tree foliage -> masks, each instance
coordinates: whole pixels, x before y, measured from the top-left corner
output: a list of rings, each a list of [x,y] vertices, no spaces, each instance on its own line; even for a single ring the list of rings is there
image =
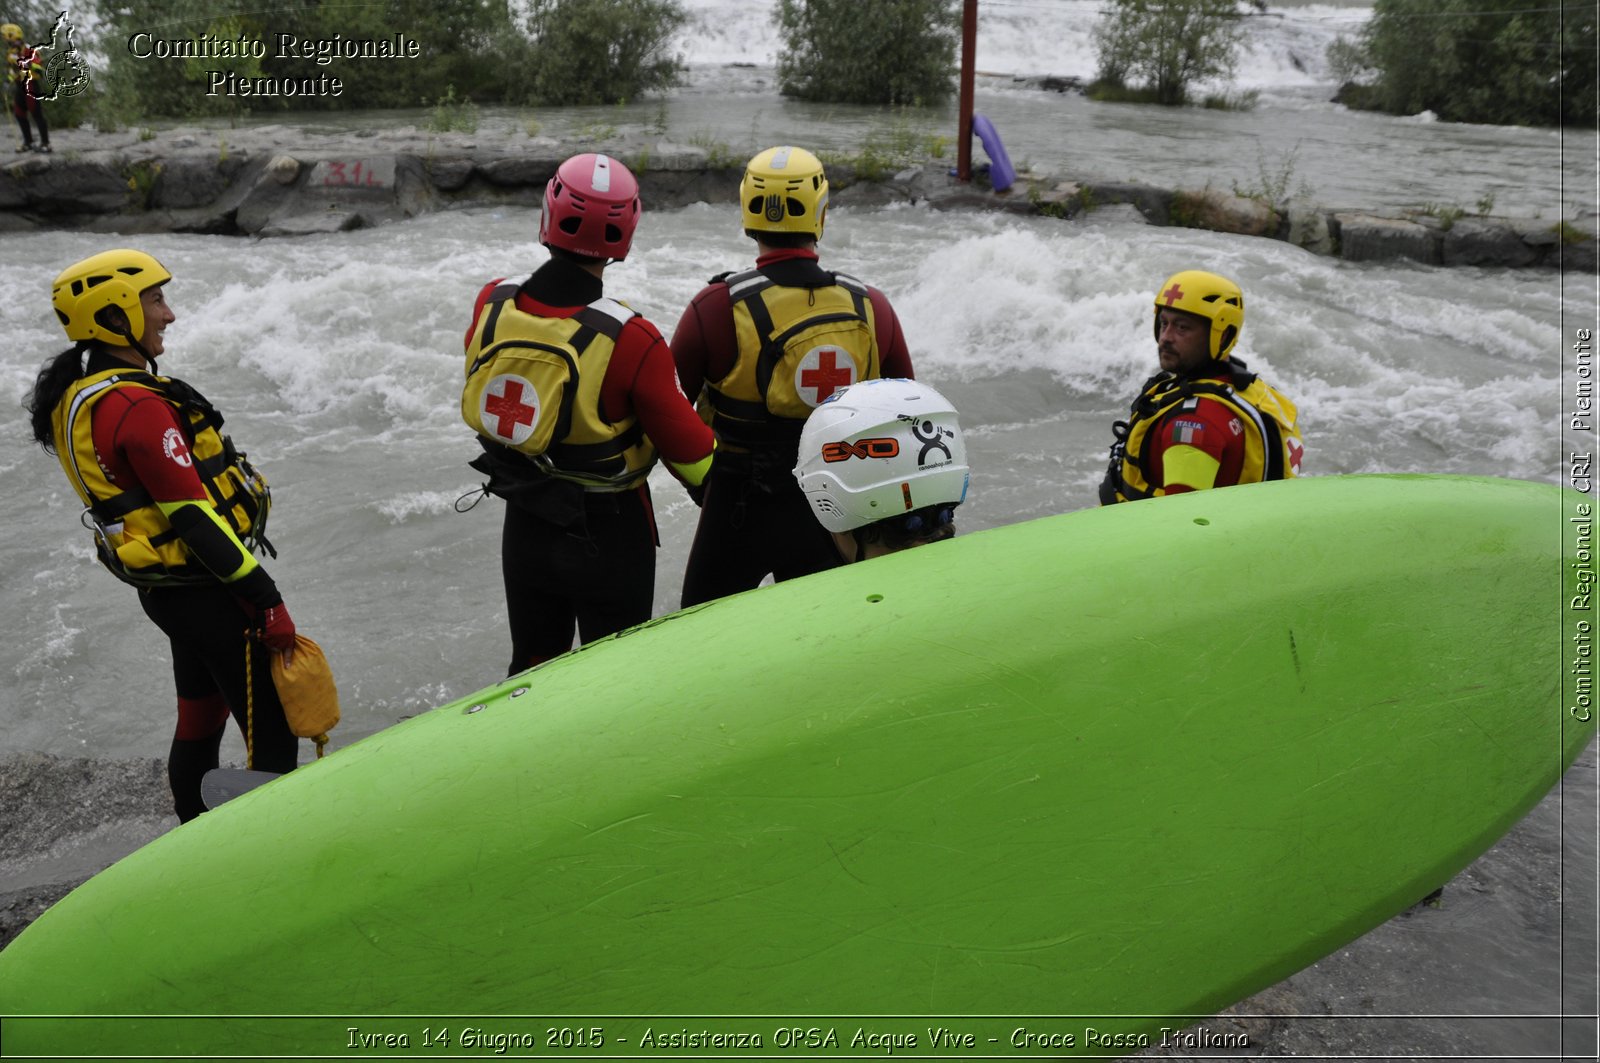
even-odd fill
[[[1377,0],[1359,41],[1360,63],[1377,73],[1373,83],[1347,88],[1340,96],[1351,104],[1403,115],[1430,111],[1444,120],[1496,124],[1593,124],[1596,116],[1596,10],[1592,0],[1497,0],[1489,5],[1477,0]]]
[[[518,93],[528,102],[549,105],[610,104],[629,101],[650,92],[670,88],[679,82],[683,68],[679,58],[667,51],[672,39],[687,23],[687,15],[677,0],[530,0],[528,27],[534,46]]]
[[[1243,31],[1235,0],[1111,0],[1111,7],[1095,29],[1100,80],[1120,88],[1137,79],[1153,92],[1156,102],[1175,106],[1186,101],[1189,87],[1195,81],[1232,75]]]
[[[347,109],[430,105],[452,87],[462,97],[496,101],[507,96],[505,71],[526,64],[532,46],[515,25],[509,0],[386,0],[356,4],[326,4],[308,0],[119,0],[100,5],[103,29],[97,50],[107,58],[108,67],[93,78],[127,115],[184,117],[289,110]],[[326,76],[343,82],[340,94],[230,94],[211,80],[215,72],[245,78],[273,78],[299,82]],[[157,49],[181,42],[239,41],[261,43],[265,55],[164,57]],[[324,42],[340,45],[349,42],[397,43],[417,43],[417,58],[377,58],[315,53]],[[294,38],[296,48],[281,47],[282,37]]]
[[[785,41],[777,58],[777,76],[781,93],[810,101],[891,105],[923,105],[944,102],[953,92],[959,21],[956,0],[780,0],[773,15]]]

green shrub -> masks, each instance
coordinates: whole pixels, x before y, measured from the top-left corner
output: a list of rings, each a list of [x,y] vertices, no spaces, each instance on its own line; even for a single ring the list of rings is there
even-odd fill
[[[551,106],[627,103],[650,92],[671,88],[680,82],[683,66],[667,49],[672,38],[687,22],[687,14],[676,0],[530,0],[528,22],[533,48],[518,92],[529,102]]]
[[[1184,104],[1189,86],[1193,81],[1230,76],[1234,69],[1242,31],[1235,0],[1110,0],[1110,8],[1094,31],[1099,67],[1099,79],[1116,88],[1136,79],[1154,91],[1156,102],[1166,105]]]
[[[1430,111],[1443,120],[1478,123],[1541,125],[1572,124],[1592,127],[1596,118],[1596,13],[1592,0],[1499,0],[1491,5],[1472,0],[1376,0],[1358,46],[1331,45],[1329,59],[1350,82],[1339,98],[1348,106],[1404,115]]]
[[[476,132],[479,122],[478,108],[470,98],[457,99],[454,84],[447,86],[445,95],[436,99],[426,126],[429,130],[435,132]]]
[[[953,93],[959,20],[955,0],[780,0],[773,14],[785,42],[777,58],[777,75],[781,93],[810,101],[891,105],[929,105],[944,102]]]

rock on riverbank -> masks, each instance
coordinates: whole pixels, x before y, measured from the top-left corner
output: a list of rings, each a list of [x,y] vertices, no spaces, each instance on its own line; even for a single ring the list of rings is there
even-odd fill
[[[591,145],[564,144],[548,137],[503,138],[421,132],[413,127],[330,134],[278,125],[248,129],[121,132],[59,131],[52,155],[24,154],[0,169],[0,232],[67,228],[95,232],[136,233],[173,231],[269,237],[343,231],[462,206],[492,204],[541,205],[543,186],[564,158],[581,150],[601,150],[623,160],[638,174],[646,201],[655,209],[734,200],[743,162],[711,148],[626,137]],[[953,179],[948,160],[938,160],[887,174],[865,174],[848,163],[829,164],[835,203],[865,206],[921,202],[937,209],[992,209],[1073,219],[1110,212],[1132,224],[1188,227],[1288,241],[1313,253],[1360,261],[1408,259],[1427,264],[1598,271],[1595,227],[1533,219],[1393,213],[1293,205],[1282,207],[1213,190],[1171,190],[1130,183],[1078,183],[1058,176],[1028,175],[1004,196],[993,193],[981,178],[968,185]]]

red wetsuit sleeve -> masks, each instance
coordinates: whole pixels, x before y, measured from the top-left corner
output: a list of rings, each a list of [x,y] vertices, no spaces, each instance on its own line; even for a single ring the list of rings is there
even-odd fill
[[[283,599],[269,575],[251,557],[241,542],[214,517],[185,435],[180,428],[175,411],[168,403],[144,389],[118,388],[95,405],[91,427],[97,455],[111,480],[124,489],[140,486],[166,511],[171,525],[201,565],[226,584],[241,599],[258,610],[280,605]]]
[[[682,392],[691,402],[697,400],[707,380],[719,380],[731,371],[737,356],[737,345],[727,284],[717,283],[708,286],[695,296],[680,318],[670,346]]]
[[[885,378],[915,379],[908,347],[898,318],[886,295],[878,289],[868,287],[873,310],[881,362],[881,375]]]
[[[602,385],[601,400],[607,418],[614,421],[633,413],[666,462],[681,464],[697,463],[711,454],[715,440],[711,429],[703,422],[679,388],[672,351],[654,324],[636,315],[624,326]]]
[[[195,469],[189,446],[170,404],[143,388],[117,388],[95,405],[92,424],[96,451],[112,480],[125,489],[141,485],[157,503],[207,499],[204,488]]]
[[[1233,411],[1221,403],[1201,397],[1193,410],[1180,409],[1167,415],[1155,429],[1152,454],[1151,483],[1162,485],[1165,494],[1185,493],[1194,489],[1186,484],[1165,485],[1165,457],[1168,450],[1180,446],[1192,447],[1214,458],[1219,465],[1213,487],[1235,486],[1239,481],[1245,451],[1244,426]]]

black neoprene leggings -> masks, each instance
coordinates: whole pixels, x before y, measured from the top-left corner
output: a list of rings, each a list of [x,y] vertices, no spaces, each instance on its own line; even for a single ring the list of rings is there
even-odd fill
[[[563,528],[510,502],[506,506],[502,543],[502,568],[512,640],[510,675],[572,649],[575,626],[583,644],[651,619],[653,607],[657,535],[647,493],[639,489],[588,498],[581,528]]]
[[[200,585],[140,590],[139,597],[146,614],[170,638],[174,676],[180,709],[214,702],[219,695],[253,750],[253,768],[283,774],[296,766],[298,741],[290,731],[270,673],[270,650],[252,641],[250,681],[248,687],[245,670],[246,630],[252,623],[243,606],[220,584]],[[205,810],[200,797],[200,782],[206,771],[218,766],[218,751],[225,724],[218,725],[212,734],[195,735],[193,723],[180,719],[167,765],[178,817],[185,822]]]

